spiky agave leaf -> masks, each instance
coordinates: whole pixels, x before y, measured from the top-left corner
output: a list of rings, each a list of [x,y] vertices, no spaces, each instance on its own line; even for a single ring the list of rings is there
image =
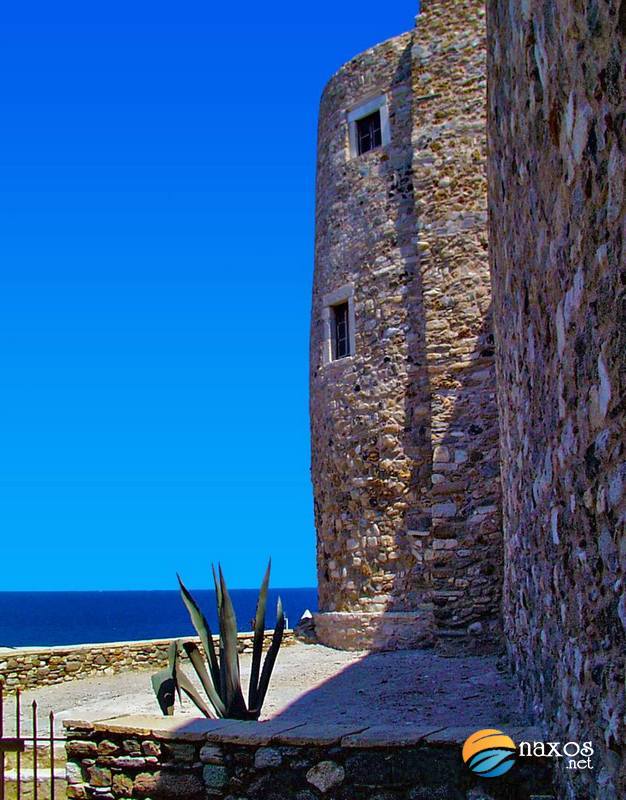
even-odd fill
[[[212,571],[215,588],[216,595],[216,599],[218,614],[218,620],[221,612],[222,600],[222,595],[220,583],[217,576],[214,563],[211,564]]]
[[[236,618],[234,608],[220,567],[218,564],[222,604],[221,605],[220,627],[223,644],[223,657],[225,672],[225,694],[224,699],[228,716],[241,719],[247,717],[247,709],[241,688],[238,649],[238,635]]]
[[[176,677],[176,669],[178,650],[178,641],[170,643],[168,651],[168,666],[162,670],[153,675],[151,679],[153,689],[162,712],[165,716],[170,716],[174,714],[175,697],[177,690],[180,698],[180,690],[177,684]]]
[[[220,626],[219,649],[219,692],[222,699],[225,703],[226,697],[226,671],[225,667],[226,663],[224,655],[224,645],[221,626],[222,612],[222,595],[221,586],[217,576],[214,564],[212,562],[212,571],[215,588],[218,620]]]
[[[211,718],[223,716],[238,719],[258,719],[284,633],[285,621],[280,597],[277,606],[277,621],[272,640],[259,679],[258,674],[264,636],[266,602],[271,564],[270,559],[258,598],[253,653],[253,678],[250,691],[251,704],[250,711],[246,706],[241,687],[238,651],[238,633],[234,609],[221,568],[219,566],[219,580],[213,568],[220,625],[220,657],[218,662],[210,628],[195,601],[179,578],[182,596],[209,660],[208,670],[202,657],[200,648],[193,642],[186,642],[183,646],[209,699],[208,704],[182,669],[178,659],[181,641],[171,642],[168,654],[168,667],[152,676],[152,684],[163,714],[169,715],[173,714],[176,692],[181,699],[181,690],[186,694],[205,716]]]
[[[211,630],[202,612],[192,596],[183,583],[179,575],[177,574],[183,601],[189,613],[191,621],[202,643],[209,665],[214,685],[219,687],[219,666],[215,649]]]
[[[217,718],[217,715],[214,711],[204,700],[188,677],[181,668],[179,660],[177,660],[175,668],[175,678],[177,687],[185,693],[205,716],[209,718]]]
[[[256,708],[257,703],[259,678],[264,640],[267,596],[271,569],[271,557],[268,564],[259,593],[255,617],[253,651],[248,697],[248,705],[250,709]]]
[[[225,712],[225,707],[212,681],[211,676],[207,670],[200,650],[194,642],[184,642],[183,647],[204,689],[215,710],[214,716],[218,717],[223,717]]]
[[[275,663],[282,640],[285,627],[285,620],[281,598],[279,597],[277,603],[277,619],[270,646],[266,655],[259,683],[256,706],[250,710],[255,712],[257,718],[260,713],[266,694],[271,676]]]

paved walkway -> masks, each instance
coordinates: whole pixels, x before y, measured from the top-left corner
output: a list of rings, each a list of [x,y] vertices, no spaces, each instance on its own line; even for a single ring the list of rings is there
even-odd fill
[[[282,649],[279,655],[261,718],[328,723],[405,724],[428,725],[434,728],[449,726],[502,727],[524,725],[526,721],[518,710],[518,697],[510,677],[498,669],[498,660],[493,657],[444,658],[429,651],[406,651],[374,654],[341,652],[317,645],[296,644]],[[150,683],[150,672],[134,672],[72,681],[23,693],[23,708],[25,713],[34,698],[38,701],[40,717],[44,721],[51,709],[55,711],[58,730],[63,719],[95,720],[130,714],[159,714]],[[186,698],[176,712],[182,716],[198,716],[199,712]],[[242,678],[246,687],[250,666],[250,656],[242,656]],[[7,698],[7,716],[11,716],[12,698]],[[31,726],[24,712],[23,729],[28,730]]]

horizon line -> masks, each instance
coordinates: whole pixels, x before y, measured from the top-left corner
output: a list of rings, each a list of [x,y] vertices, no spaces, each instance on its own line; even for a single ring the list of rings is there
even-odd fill
[[[72,593],[103,592],[180,592],[179,588],[166,589],[160,588],[151,588],[149,589],[32,589],[0,589],[0,594],[19,593],[37,594],[50,593]],[[287,586],[271,587],[270,585],[269,590],[273,591],[280,590],[290,590],[317,589],[317,586]],[[258,591],[258,587],[254,586],[252,587],[230,587],[228,591]],[[215,588],[190,587],[194,591],[210,591],[215,592]]]

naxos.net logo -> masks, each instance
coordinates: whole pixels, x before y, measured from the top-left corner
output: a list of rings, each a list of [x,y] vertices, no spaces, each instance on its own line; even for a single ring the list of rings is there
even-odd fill
[[[510,770],[515,763],[517,750],[514,742],[509,736],[496,729],[484,729],[474,733],[465,741],[462,752],[463,760],[472,771],[482,777],[492,778],[501,776]]]
[[[474,732],[464,743],[462,753],[463,760],[471,771],[484,778],[497,778],[507,773],[514,765],[517,759],[529,757],[563,759],[564,766],[571,770],[593,769],[592,758],[594,751],[591,741],[581,743],[572,741],[566,743],[535,741],[531,742],[523,741],[517,746],[510,736],[497,729],[484,729]]]

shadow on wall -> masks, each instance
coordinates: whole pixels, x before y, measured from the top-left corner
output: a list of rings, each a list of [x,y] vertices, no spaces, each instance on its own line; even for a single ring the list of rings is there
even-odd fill
[[[410,356],[409,382],[406,393],[407,429],[405,433],[405,448],[420,450],[411,483],[416,503],[406,516],[405,525],[398,535],[398,546],[409,550],[414,564],[405,574],[398,574],[394,593],[411,597],[416,587],[428,590],[438,635],[453,639],[466,634],[470,625],[477,642],[498,641],[500,625],[497,617],[500,604],[503,568],[497,433],[497,415],[491,310],[490,305],[486,314],[476,322],[478,330],[467,329],[463,334],[476,342],[467,363],[451,370],[454,357],[438,357],[436,364],[429,363],[426,348]],[[417,313],[423,318],[425,311],[423,297],[416,304]],[[429,366],[434,366],[433,372],[438,385],[433,386],[429,377]]]
[[[417,611],[431,618],[436,637],[445,633],[450,640],[466,634],[469,625],[481,641],[499,639],[499,610],[502,580],[502,549],[495,366],[491,306],[468,291],[467,264],[488,273],[486,247],[465,232],[431,237],[431,251],[424,253],[415,245],[421,229],[415,186],[421,179],[410,160],[396,165],[393,180],[399,211],[396,221],[396,246],[404,253],[413,253],[418,258],[405,260],[406,375],[403,450],[411,466],[404,518],[396,531],[397,564],[386,611]],[[412,68],[412,41],[402,54],[393,84],[402,86]],[[386,368],[391,377],[397,368],[390,360]],[[378,465],[381,483],[390,478]],[[485,226],[479,216],[477,230]],[[395,112],[392,92],[391,117]]]
[[[389,195],[397,203],[398,211],[395,223],[395,246],[404,256],[404,271],[387,279],[399,290],[406,286],[404,307],[399,308],[398,318],[384,321],[389,327],[403,322],[406,329],[405,337],[406,364],[398,365],[386,354],[379,360],[385,364],[379,380],[394,379],[398,373],[406,373],[404,409],[404,430],[401,435],[403,454],[407,460],[406,475],[401,475],[408,485],[403,520],[396,523],[396,528],[418,530],[422,525],[427,528],[428,510],[420,511],[420,501],[430,482],[430,465],[432,461],[429,378],[426,360],[426,335],[422,277],[417,257],[416,242],[418,222],[413,181],[412,154],[410,147],[403,147],[400,162],[392,165]],[[392,566],[392,584],[387,593],[386,611],[414,611],[423,606],[428,610],[429,576],[417,564],[407,536],[396,532],[394,549],[396,559]],[[411,75],[413,38],[400,57],[390,93],[390,113],[392,136],[399,136],[410,142],[410,132],[402,130],[395,123],[399,104],[405,102],[402,96],[399,102],[392,87],[403,87]],[[375,492],[376,510],[384,516],[386,492],[393,503],[398,493],[394,486],[398,466],[392,463],[389,470],[385,470],[385,459],[379,459],[372,469],[378,479]],[[383,444],[380,449],[384,454],[384,436],[380,435]],[[378,554],[374,554],[371,563],[376,563]],[[378,623],[374,620],[371,624],[374,629]],[[380,348],[385,349],[384,339]]]

